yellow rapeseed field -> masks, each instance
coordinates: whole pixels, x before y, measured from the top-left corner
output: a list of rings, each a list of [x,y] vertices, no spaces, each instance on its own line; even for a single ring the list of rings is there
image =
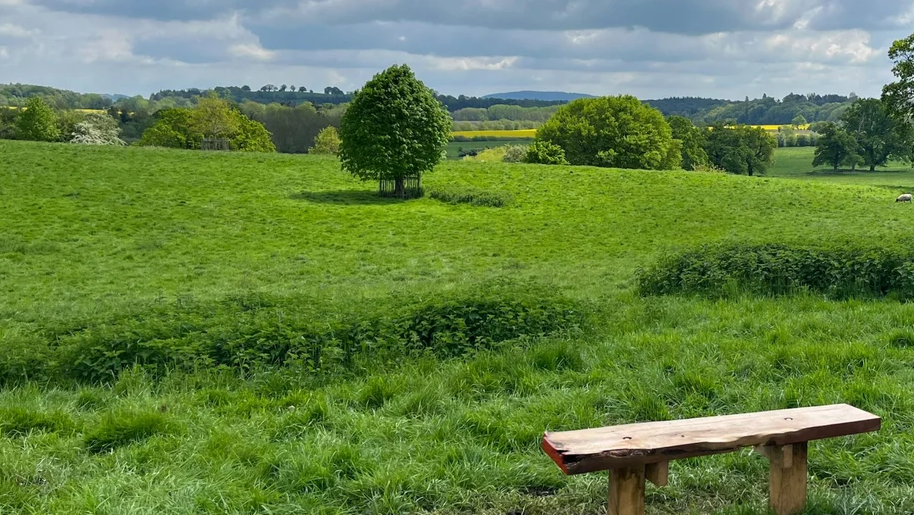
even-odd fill
[[[469,131],[460,131],[452,132],[451,135],[457,137],[464,137],[468,138],[481,137],[515,139],[534,139],[536,135],[536,129],[531,129],[527,130],[491,130]]]

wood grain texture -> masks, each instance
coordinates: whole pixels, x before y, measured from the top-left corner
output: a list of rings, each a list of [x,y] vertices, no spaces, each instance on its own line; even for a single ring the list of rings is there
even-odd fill
[[[608,515],[645,515],[645,469],[644,465],[632,468],[617,469],[610,472],[609,483],[609,495],[607,511]]]
[[[622,468],[700,456],[730,452],[749,446],[780,446],[879,430],[882,420],[875,415],[845,404],[834,405],[671,421],[642,423],[576,431],[547,433],[543,437],[542,447],[566,474],[570,475]]]
[[[660,462],[646,465],[646,479],[658,487],[663,487],[668,485],[669,471],[669,462]]]
[[[795,515],[804,511],[807,501],[807,461],[808,445],[804,443],[797,443],[783,448],[790,455],[786,458],[784,453],[776,453],[770,463],[770,506],[777,515]]]

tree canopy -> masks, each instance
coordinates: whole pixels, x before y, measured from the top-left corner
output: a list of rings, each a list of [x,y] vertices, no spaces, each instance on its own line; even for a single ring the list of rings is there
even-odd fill
[[[623,95],[612,97],[588,98],[576,100],[561,108],[537,132],[536,139],[562,147],[569,164],[638,169],[671,169],[679,166],[681,159],[681,144],[673,140],[670,126],[658,110],[643,104],[634,96]]]
[[[686,170],[694,170],[706,167],[710,164],[709,158],[705,148],[707,141],[707,131],[697,127],[687,118],[679,116],[672,116],[668,120],[672,130],[672,135],[674,139],[681,141],[682,147],[681,153],[682,157],[681,167]]]
[[[126,143],[119,137],[121,131],[116,120],[104,113],[88,113],[83,120],[75,125],[70,142],[76,144],[99,145],[125,145]]]
[[[51,142],[59,140],[60,132],[57,126],[57,114],[39,97],[32,97],[28,101],[23,112],[18,116],[17,123],[17,138],[23,140]]]
[[[862,163],[868,166],[871,172],[878,166],[885,166],[891,156],[906,157],[914,144],[910,127],[903,123],[899,123],[893,118],[880,99],[859,99],[841,116],[841,121],[844,127],[854,138],[857,144],[856,153],[860,156]]]
[[[362,180],[396,180],[396,194],[401,197],[405,195],[403,179],[430,171],[441,161],[449,138],[452,122],[444,106],[436,100],[431,90],[418,80],[407,65],[395,65],[373,77],[356,94],[341,120],[340,133],[340,156],[343,169]]]
[[[706,150],[712,164],[721,169],[733,174],[754,176],[764,174],[772,163],[774,151],[777,147],[777,141],[763,129],[746,126],[729,126],[719,122],[710,128]]]
[[[816,128],[821,136],[818,141],[812,166],[828,165],[837,171],[842,164],[853,164],[859,156],[856,152],[858,143],[852,134],[837,124],[829,122]]]

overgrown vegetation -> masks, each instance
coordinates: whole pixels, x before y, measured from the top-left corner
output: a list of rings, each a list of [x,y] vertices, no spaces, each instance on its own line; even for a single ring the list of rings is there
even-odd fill
[[[719,245],[705,245],[699,248],[666,256],[657,263],[642,271],[638,280],[641,293],[650,295],[689,294],[698,293],[715,296],[751,293],[765,295],[786,295],[802,293],[821,294],[833,299],[889,297],[898,300],[914,299],[914,253],[909,242],[898,242],[896,247],[858,241],[814,245],[781,243],[758,245],[735,244]]]

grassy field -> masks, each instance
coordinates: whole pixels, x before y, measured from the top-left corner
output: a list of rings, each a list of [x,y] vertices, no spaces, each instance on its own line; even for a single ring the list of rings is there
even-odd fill
[[[884,300],[829,301],[811,294],[772,298],[739,295],[719,301],[690,296],[643,297],[634,290],[633,275],[667,250],[709,242],[803,242],[841,238],[879,242],[912,230],[911,206],[898,204],[880,187],[710,174],[449,162],[422,181],[428,189],[455,188],[511,200],[503,208],[444,203],[429,197],[405,202],[378,199],[371,184],[359,183],[340,172],[336,160],[310,156],[233,154],[0,142],[0,377],[0,513],[276,513],[599,514],[605,509],[606,476],[564,477],[538,447],[542,431],[848,401],[885,417],[880,433],[811,444],[809,514],[904,514],[914,512],[914,392],[914,305]],[[250,349],[271,347],[271,338],[297,338],[300,323],[364,315],[447,299],[500,282],[534,281],[573,303],[581,313],[580,324],[542,337],[510,338],[456,357],[376,351],[380,341],[363,341],[362,352],[385,358],[357,360],[349,367],[319,370],[291,357],[283,368],[239,363],[174,365],[173,373],[86,361],[87,355],[118,361],[124,349],[142,348],[132,356],[142,363],[166,349],[204,343],[219,349],[242,333]],[[648,490],[649,513],[766,514],[767,463],[748,452],[673,463],[669,488]],[[100,382],[66,374],[87,365],[116,371]],[[208,325],[210,318],[227,323],[222,331]],[[494,296],[499,310],[512,299]]]
[[[873,173],[866,169],[854,171],[846,170],[835,172],[827,167],[813,167],[812,163],[814,158],[815,148],[811,147],[795,147],[776,149],[774,166],[769,170],[767,175],[773,177],[796,179],[834,183],[866,185],[884,187],[901,192],[907,192],[914,189],[914,168],[909,164],[892,162],[886,167],[879,167]]]
[[[528,139],[516,139],[514,140],[480,141],[466,141],[462,142],[452,141],[447,145],[447,155],[449,160],[459,160],[460,149],[467,150],[473,149],[482,150],[510,145],[528,145],[532,142]]]

